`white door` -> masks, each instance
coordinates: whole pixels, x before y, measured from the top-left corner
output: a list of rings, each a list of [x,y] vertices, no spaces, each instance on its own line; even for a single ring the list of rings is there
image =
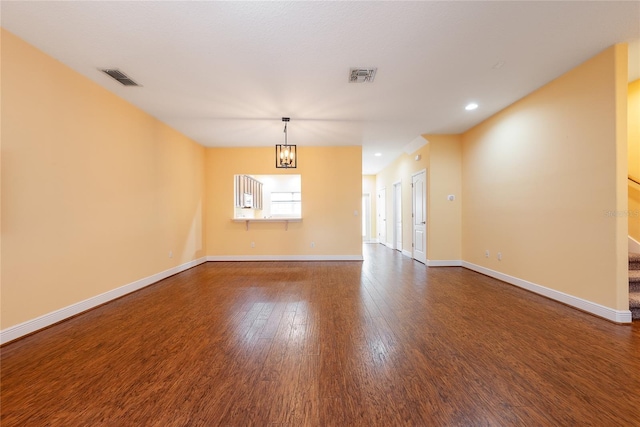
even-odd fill
[[[402,208],[401,187],[401,183],[399,182],[394,184],[394,248],[399,251],[402,251]]]
[[[378,189],[377,198],[377,237],[379,243],[386,244],[386,189],[384,188],[379,190]]]
[[[426,224],[426,216],[427,212],[426,207],[426,171],[422,171],[412,176],[413,218],[412,224],[413,240],[413,258],[416,260],[426,264],[426,233],[427,229]]]
[[[370,194],[368,193],[364,193],[362,201],[362,232],[363,242],[367,242],[371,241],[371,211]]]

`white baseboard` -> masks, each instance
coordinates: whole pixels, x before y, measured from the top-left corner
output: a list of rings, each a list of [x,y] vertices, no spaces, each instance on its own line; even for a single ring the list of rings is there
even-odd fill
[[[632,319],[630,310],[617,310],[555,290],[524,280],[477,265],[462,260],[462,266],[469,269],[503,281],[565,304],[617,323],[631,323]]]
[[[462,261],[460,260],[428,260],[427,258],[427,263],[426,265],[430,267],[458,267],[462,266]]]
[[[403,249],[402,251],[401,251],[403,255],[408,257],[411,258],[412,258],[412,253],[409,251]]]
[[[640,242],[639,242],[632,237],[628,235],[628,250],[629,252],[640,253]]]
[[[207,256],[205,260],[214,262],[219,261],[363,261],[363,255],[226,255],[224,256]]]
[[[63,308],[38,317],[0,331],[0,344],[6,343],[54,324],[73,316],[110,301],[140,289],[205,262],[205,257],[203,257],[186,263],[106,292]]]
[[[395,248],[391,243],[385,242],[383,243],[381,243],[385,246],[391,249],[394,249],[395,251]]]

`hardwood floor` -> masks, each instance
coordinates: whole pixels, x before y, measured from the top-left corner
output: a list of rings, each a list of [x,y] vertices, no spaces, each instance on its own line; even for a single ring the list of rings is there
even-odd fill
[[[1,426],[521,426],[640,426],[640,324],[616,325],[463,268],[428,268],[380,245],[365,245],[365,262],[230,262],[206,263],[48,329],[1,348]]]

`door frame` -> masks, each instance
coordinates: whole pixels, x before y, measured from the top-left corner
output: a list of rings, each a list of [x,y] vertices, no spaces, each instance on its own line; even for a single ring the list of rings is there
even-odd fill
[[[395,250],[402,251],[403,238],[402,233],[402,181],[398,181],[393,184],[393,247]],[[398,232],[398,221],[400,224],[400,232]]]
[[[371,232],[372,234],[371,207],[371,193],[363,193],[362,197],[363,205],[363,209],[362,216],[364,223],[363,228],[365,228],[365,234],[363,237],[363,242],[367,243],[372,241],[372,237]]]
[[[376,238],[377,242],[387,246],[386,219],[386,187],[382,187],[376,191],[376,208],[377,214],[376,231]],[[381,192],[384,196],[384,203],[381,203],[380,196]]]
[[[412,200],[412,219],[411,223],[412,231],[412,258],[427,265],[427,257],[428,249],[427,244],[428,240],[427,236],[428,230],[428,223],[429,219],[428,214],[428,179],[427,170],[426,168],[411,174]],[[424,260],[416,258],[415,247],[415,234],[416,229],[415,224],[415,219],[414,219],[416,210],[415,203],[415,198],[414,177],[424,173],[425,182],[423,198],[424,202],[424,212],[425,216],[424,233],[423,232],[424,238],[423,244],[424,250]]]

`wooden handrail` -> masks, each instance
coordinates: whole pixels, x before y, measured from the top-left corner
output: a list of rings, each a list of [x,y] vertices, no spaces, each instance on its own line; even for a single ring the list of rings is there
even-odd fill
[[[638,185],[640,185],[640,182],[629,175],[628,176],[628,180],[629,180]]]

